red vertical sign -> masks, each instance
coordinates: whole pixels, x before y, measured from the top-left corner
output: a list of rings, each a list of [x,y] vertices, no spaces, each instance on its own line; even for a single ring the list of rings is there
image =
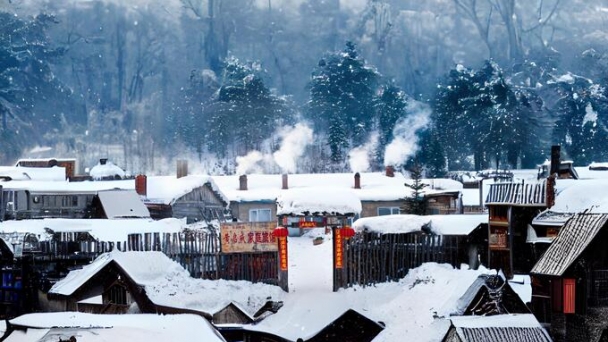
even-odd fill
[[[279,250],[280,266],[280,270],[283,271],[287,271],[288,269],[288,265],[287,244],[287,237],[279,237],[278,240]]]
[[[576,290],[575,286],[576,282],[575,279],[571,279],[565,278],[567,279],[563,279],[563,309],[564,314],[571,314],[575,313],[575,304]]]
[[[334,230],[335,231],[334,240],[334,252],[335,268],[338,269],[342,269],[343,267],[343,259],[344,261],[343,252],[343,242],[342,229],[339,228]]]

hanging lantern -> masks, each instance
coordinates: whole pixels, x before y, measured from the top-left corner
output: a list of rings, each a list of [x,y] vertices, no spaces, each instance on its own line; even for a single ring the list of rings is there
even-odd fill
[[[349,227],[343,227],[342,229],[341,227],[342,235],[343,237],[348,239],[348,238],[355,236],[355,231],[353,228]]]
[[[288,229],[284,227],[280,226],[274,229],[274,236],[278,238],[281,237],[287,237],[288,235]]]

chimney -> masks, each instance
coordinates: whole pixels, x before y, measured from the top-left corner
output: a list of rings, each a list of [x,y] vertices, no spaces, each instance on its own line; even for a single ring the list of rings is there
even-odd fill
[[[557,172],[559,175],[560,157],[560,146],[558,145],[553,145],[551,148],[551,161],[550,168],[549,177],[554,176]]]
[[[282,189],[288,189],[288,174],[282,174]]]
[[[239,178],[239,190],[247,190],[247,175],[241,175]]]
[[[135,189],[137,193],[138,194],[142,196],[147,196],[147,176],[142,174],[136,176],[135,181]]]
[[[387,166],[386,165],[385,171],[385,175],[388,177],[394,177],[394,167],[391,165]]]
[[[551,176],[549,176],[546,181],[546,201],[545,205],[549,210],[555,203],[555,186],[556,180],[555,182],[555,177]]]
[[[106,158],[102,158],[99,160],[99,164],[102,165],[106,165],[108,159]]]
[[[361,189],[360,178],[360,173],[356,172],[354,176],[354,188],[357,189]]]
[[[187,176],[188,174],[188,164],[187,160],[177,160],[177,168],[176,172],[177,178],[181,178]]]

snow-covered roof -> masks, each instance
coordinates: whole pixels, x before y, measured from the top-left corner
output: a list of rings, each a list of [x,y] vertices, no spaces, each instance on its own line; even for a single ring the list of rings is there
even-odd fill
[[[159,203],[170,204],[181,197],[195,189],[203,186],[207,183],[227,205],[229,203],[229,199],[220,192],[213,179],[213,178],[207,175],[189,175],[187,176],[178,178],[175,176],[153,176],[147,177],[147,188],[146,201]]]
[[[593,213],[608,213],[608,196],[602,195],[608,192],[608,179],[580,179],[576,180],[570,179],[557,179],[555,190],[556,188],[555,204],[535,217],[532,222],[535,225],[555,225],[559,226],[565,223],[568,219],[576,214],[587,210]]]
[[[173,218],[168,218],[156,221],[151,219],[58,219],[49,218],[45,219],[25,220],[8,220],[0,222],[0,233],[31,233],[37,236],[39,240],[43,241],[52,238],[50,231],[57,233],[66,232],[86,232],[99,241],[114,242],[120,241],[122,242],[126,241],[129,234],[140,233],[173,233],[182,231],[186,225],[185,220]]]
[[[362,208],[361,203],[354,190],[335,187],[310,187],[308,188],[298,188],[281,191],[276,201],[277,205],[277,215],[333,215],[337,216],[346,215],[354,215],[360,213]]]
[[[541,328],[540,324],[533,314],[504,314],[502,315],[480,316],[451,316],[450,319],[455,327],[470,328],[493,327],[518,327]]]
[[[557,236],[547,250],[541,256],[530,272],[534,274],[539,274],[553,276],[562,276],[564,273],[585,250],[592,242],[600,231],[608,221],[608,214],[588,213],[581,213],[574,216],[561,228]]]
[[[149,211],[135,191],[131,190],[108,190],[104,191],[101,191],[97,194],[103,207],[105,214],[108,219],[125,218],[149,218],[150,214]]]
[[[77,340],[94,342],[111,341],[130,341],[134,342],[167,341],[220,342],[225,340],[206,319],[193,314],[165,315],[148,314],[100,315],[76,312],[56,312],[54,313],[35,313],[23,315],[10,320],[10,324],[28,328],[27,330],[16,330],[4,341],[50,341],[69,340],[70,336],[78,336]]]
[[[101,161],[96,165],[90,169],[89,174],[92,178],[98,180],[109,177],[116,177],[121,179],[125,177],[125,171],[110,161],[105,161],[103,164]]]
[[[532,223],[533,225],[546,226],[554,226],[558,227],[563,225],[566,221],[574,215],[574,213],[566,213],[554,212],[550,209],[546,209],[533,218]]]
[[[288,188],[292,189],[312,187],[326,187],[352,189],[359,200],[364,201],[388,201],[401,200],[412,191],[404,185],[408,179],[399,173],[395,173],[394,177],[388,177],[382,172],[370,172],[368,173],[360,173],[360,189],[355,189],[354,174],[350,173],[315,174],[288,174]],[[235,175],[227,176],[211,176],[220,190],[230,201],[241,202],[265,201],[273,203],[282,191],[282,174],[247,174],[247,190],[239,190],[239,176]],[[424,189],[424,193],[438,193],[463,189],[461,183],[450,179],[437,179],[429,180],[423,179],[423,183],[430,185]]]
[[[536,319],[533,314],[503,314],[499,315],[479,316],[459,316],[449,317],[455,329],[460,341],[467,342],[480,342],[487,341],[490,336],[492,340],[508,342],[517,342],[523,340],[533,342],[548,342],[552,341],[549,335]]]
[[[409,271],[405,277],[399,281],[333,291],[332,250],[333,245],[331,235],[326,235],[324,228],[309,229],[303,237],[292,237],[288,239],[290,292],[286,293],[276,286],[241,281],[209,280],[186,278],[159,270],[165,277],[149,277],[155,281],[146,282],[145,292],[156,304],[208,312],[217,312],[232,301],[252,314],[269,300],[284,302],[282,308],[255,325],[246,325],[245,329],[265,331],[294,341],[298,338],[309,339],[349,309],[355,310],[373,321],[386,323],[386,328],[373,340],[390,342],[405,341],[437,341],[442,339],[450,327],[449,320],[433,318],[439,316],[446,317],[455,310],[458,301],[480,274],[491,272],[482,267],[478,270],[456,269],[447,264],[427,263]],[[318,246],[311,242],[318,236],[323,236],[325,241]]]
[[[556,180],[556,191],[555,204],[551,207],[551,211],[565,213],[576,213],[589,209],[593,212],[602,213],[608,213],[608,196],[603,196],[608,190],[608,179],[581,179],[577,180]]]
[[[512,278],[508,280],[510,287],[517,293],[524,303],[530,303],[532,299],[532,294],[531,279],[529,275],[521,274],[515,274]]]
[[[481,214],[479,215],[430,215],[426,216],[410,215],[390,215],[360,218],[353,223],[353,228],[358,231],[368,231],[386,234],[397,233],[408,233],[418,231],[424,226],[428,227],[437,234],[444,235],[468,235],[481,224],[488,223],[488,214]]]
[[[66,181],[66,172],[64,167],[55,166],[46,168],[13,166],[0,166],[0,177],[9,177],[13,180],[20,180],[18,181],[26,180],[49,181]]]
[[[281,299],[284,293],[279,287],[260,283],[253,284],[245,281],[208,280],[192,278],[184,268],[161,252],[126,252],[114,251],[101,255],[90,264],[79,270],[71,271],[68,276],[54,285],[49,292],[56,294],[69,296],[111,262],[115,262],[139,285],[145,287],[147,297],[156,305],[193,310],[212,314],[224,308],[231,303],[237,305],[247,314],[251,316],[270,298],[277,300]]]
[[[58,294],[68,296],[72,294],[88,281],[88,280],[112,261],[118,264],[131,278],[137,284],[142,286],[153,283],[164,277],[168,274],[178,279],[189,278],[189,273],[180,265],[169,258],[161,252],[149,251],[151,252],[123,252],[115,250],[111,252],[102,254],[90,264],[81,269],[72,271],[63,279],[55,284],[49,291],[49,293]]]
[[[87,181],[71,182],[63,180],[64,181],[18,181],[0,182],[0,184],[5,189],[24,190],[28,190],[32,193],[95,193],[99,191],[115,189],[135,189],[134,180],[129,180],[95,181]]]
[[[449,327],[433,317],[435,313],[440,316],[446,316],[453,311],[458,300],[478,276],[488,270],[458,270],[446,264],[427,263],[415,269],[411,269],[405,278],[397,282],[391,282],[363,288],[359,287],[344,289],[337,292],[331,292],[331,254],[326,254],[321,250],[331,251],[331,243],[324,243],[315,247],[305,238],[297,242],[303,244],[297,247],[289,243],[290,255],[297,253],[298,261],[294,255],[290,261],[290,291],[284,299],[284,306],[276,313],[248,329],[266,331],[293,340],[300,338],[307,340],[349,309],[357,310],[371,320],[384,322],[387,326],[373,341],[438,341],[445,335]],[[326,291],[318,290],[324,286],[328,287]],[[302,246],[311,246],[302,251]]]
[[[577,172],[579,176],[579,180],[588,179],[608,179],[608,171],[603,170],[603,166],[608,165],[608,163],[591,163],[590,165],[585,167],[581,166],[575,166],[574,168]]]

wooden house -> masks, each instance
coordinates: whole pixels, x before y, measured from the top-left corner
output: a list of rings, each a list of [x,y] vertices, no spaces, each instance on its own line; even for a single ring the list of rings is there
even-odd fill
[[[148,177],[144,175],[138,175],[135,180],[135,188],[149,210],[152,218],[159,219],[170,217],[187,219],[187,223],[220,221],[231,220],[228,200],[218,189],[211,177],[199,175],[184,175],[180,177],[170,176],[162,176]]]
[[[500,314],[502,315],[480,316],[458,316],[450,317],[451,324],[447,333],[441,342],[481,342],[490,341],[513,342],[550,342],[553,340],[532,314]]]
[[[292,340],[267,332],[249,328],[248,326],[228,324],[225,325],[221,324],[215,326],[227,342],[240,342],[244,341],[257,342],[293,342]]]
[[[458,300],[456,310],[452,315],[457,316],[485,316],[507,314],[531,314],[530,310],[526,305],[521,298],[513,289],[506,278],[501,274],[483,274],[478,277],[470,286],[462,297]]]
[[[282,303],[269,301],[253,314],[253,309],[249,312],[237,303],[228,301],[221,309],[217,310],[217,298],[213,299],[213,307],[209,304],[199,304],[203,290],[182,302],[164,293],[163,289],[169,286],[176,292],[181,285],[167,285],[168,277],[173,282],[191,287],[196,285],[189,283],[195,281],[184,268],[161,252],[125,252],[115,251],[101,255],[90,264],[78,269],[72,270],[66,277],[55,283],[48,292],[47,299],[41,306],[44,311],[76,311],[101,314],[128,313],[163,313],[167,314],[188,313],[199,315],[216,324],[224,324],[241,325],[259,321],[269,315],[264,315],[267,311],[276,312],[281,308]]]
[[[561,229],[551,245],[532,269],[532,309],[540,321],[550,324],[552,334],[556,340],[577,341],[597,341],[608,324],[608,251],[604,243],[608,238],[608,214],[591,213],[587,212],[574,215]]]
[[[252,317],[243,309],[237,304],[233,303],[230,303],[212,315],[212,322],[215,324],[241,324],[241,325],[253,323],[255,319]]]
[[[351,174],[345,173],[323,174],[299,174],[269,175],[253,174],[237,176],[211,176],[220,191],[228,198],[233,218],[239,221],[276,221],[277,217],[276,199],[282,192],[290,189],[313,188],[324,187],[330,189],[335,188],[352,189],[354,193],[361,202],[361,212],[356,214],[355,218],[364,217],[401,214],[405,203],[404,199],[412,191],[404,185],[408,180],[400,173],[389,170],[383,173],[361,173]],[[462,213],[462,205],[460,191],[462,184],[450,179],[423,180],[430,186],[424,190],[428,203],[428,214],[457,214]]]
[[[312,337],[306,340],[306,342],[331,342],[335,341],[354,342],[366,342],[371,341],[384,329],[384,325],[378,322],[373,321],[356,311],[351,309],[349,309]]]
[[[99,315],[74,312],[69,313],[35,313],[23,315],[7,321],[6,329],[0,337],[3,341],[63,341],[67,342],[86,341],[181,341],[204,342],[222,342],[226,341],[217,330],[206,320],[195,315],[184,314],[180,315],[158,315],[154,314],[140,315]]]
[[[532,249],[526,242],[528,235],[528,226],[537,215],[551,205],[554,186],[553,179],[530,183],[492,183],[485,203],[488,209],[489,217],[489,268],[502,269],[510,277],[515,273],[527,273],[536,261],[533,257]]]
[[[74,183],[66,182],[20,181],[2,183],[0,201],[0,220],[27,219],[52,218],[103,218],[116,217],[119,212],[126,217],[150,217],[149,213],[137,195],[133,190],[121,189],[119,184],[109,184],[113,182],[78,182]]]
[[[151,313],[157,312],[156,305],[146,296],[144,286],[128,271],[132,271],[132,262],[128,259],[127,254],[133,257],[133,253],[112,252],[100,256],[91,264],[79,269],[71,271],[65,278],[55,284],[48,292],[48,301],[43,307],[50,311],[82,311],[90,313],[107,313],[112,314],[129,312],[130,308],[136,312]],[[168,268],[172,262],[169,258],[159,256],[160,252],[145,252],[140,255],[156,262],[164,261]],[[96,302],[91,298],[97,298],[101,299]],[[206,317],[211,317],[207,313]]]

